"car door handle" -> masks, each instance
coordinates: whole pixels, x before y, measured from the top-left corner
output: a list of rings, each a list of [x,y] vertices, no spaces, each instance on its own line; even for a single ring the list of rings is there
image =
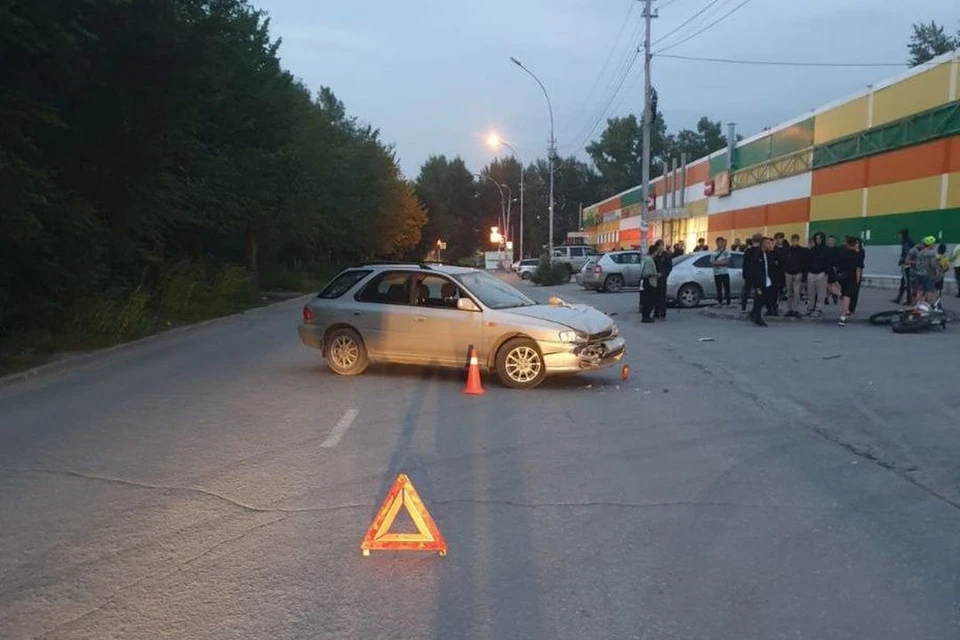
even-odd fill
[[[353,314],[354,317],[363,315],[360,313],[362,312],[357,311],[354,311]]]
[[[415,316],[414,319],[415,322],[425,322],[426,318],[423,316]]]

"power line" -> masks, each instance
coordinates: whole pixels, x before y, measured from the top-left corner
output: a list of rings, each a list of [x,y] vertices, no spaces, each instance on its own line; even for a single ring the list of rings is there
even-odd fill
[[[584,99],[573,121],[579,121],[589,103],[594,91],[602,78],[616,50],[636,5],[635,0],[629,0],[629,7],[626,15],[612,43],[608,53],[589,91],[585,94]]]
[[[655,11],[665,7],[670,5],[677,1],[678,0],[664,0],[659,4],[655,7]]]
[[[657,54],[657,57],[681,60],[746,65],[781,66],[798,67],[908,67],[909,63],[860,63],[797,61],[746,60],[687,56],[664,54]]]
[[[700,16],[720,0],[712,0],[692,15],[669,32],[658,38],[652,43],[655,45],[662,41],[680,30],[694,20]]]
[[[608,113],[611,105],[618,96],[626,79],[629,75],[639,55],[640,51],[638,48],[634,54],[616,86],[613,93],[605,106],[601,111],[587,132],[573,152],[574,155],[586,146],[597,127]]]
[[[708,30],[728,17],[749,3],[752,0],[744,0],[714,21],[697,31],[684,38],[653,53],[658,54],[684,43]]]
[[[596,118],[588,118],[587,122],[577,135],[572,138],[569,147],[575,149],[574,153],[578,152],[589,140],[598,125],[609,111],[611,105],[616,98],[634,65],[639,52],[635,45],[631,44],[627,50],[626,56],[622,58],[606,89],[603,93],[604,97],[601,101],[601,107]],[[631,43],[637,40],[643,23],[638,23],[630,37]]]

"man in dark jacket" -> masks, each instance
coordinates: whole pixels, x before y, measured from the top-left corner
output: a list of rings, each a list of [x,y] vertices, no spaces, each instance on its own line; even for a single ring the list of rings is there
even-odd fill
[[[774,236],[773,243],[773,247],[768,256],[771,277],[775,291],[773,297],[768,301],[767,310],[767,314],[775,316],[779,315],[779,302],[785,291],[786,287],[786,280],[783,265],[788,247],[785,241],[785,234],[781,232],[777,232]]]
[[[808,263],[807,315],[822,314],[827,294],[827,271],[830,265],[825,240],[825,234],[819,232],[813,235],[813,247],[809,250]]]
[[[667,280],[672,270],[673,258],[671,252],[666,250],[662,241],[658,241],[659,247],[654,256],[654,260],[656,265],[658,274],[657,283],[657,295],[654,315],[656,319],[666,320],[667,290]]]
[[[800,317],[799,309],[800,299],[800,293],[804,276],[809,266],[810,250],[800,244],[799,234],[792,234],[790,245],[783,250],[783,270],[785,275],[788,301],[788,308],[787,317]]]
[[[750,253],[749,260],[744,260],[744,273],[749,275],[749,282],[754,294],[754,304],[750,315],[753,323],[759,326],[768,326],[762,316],[762,311],[765,307],[769,308],[770,299],[777,291],[771,275],[770,258],[774,248],[774,242],[772,238],[762,236],[759,249]]]
[[[903,228],[898,233],[898,237],[901,247],[900,256],[898,264],[901,270],[901,279],[899,289],[897,295],[892,301],[896,304],[900,304],[902,300],[909,302],[912,288],[911,281],[912,270],[910,265],[906,264],[906,258],[909,251],[915,244],[910,237],[909,232],[907,228]]]
[[[743,254],[743,267],[742,269],[743,285],[740,298],[741,308],[741,313],[746,313],[747,301],[752,290],[752,271],[756,265],[755,259],[757,254],[761,251],[762,234],[753,234],[752,238],[748,238],[746,247]]]

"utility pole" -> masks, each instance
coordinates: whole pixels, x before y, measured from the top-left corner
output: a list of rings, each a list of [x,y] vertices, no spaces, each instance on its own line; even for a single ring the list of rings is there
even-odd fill
[[[652,87],[650,71],[651,65],[651,22],[653,18],[658,17],[652,10],[652,0],[642,0],[644,4],[642,17],[645,21],[645,34],[643,51],[644,57],[644,97],[642,155],[642,197],[641,220],[641,251],[646,254],[648,247],[648,238],[649,214],[647,202],[649,197],[651,152],[650,143],[653,115],[651,111]]]

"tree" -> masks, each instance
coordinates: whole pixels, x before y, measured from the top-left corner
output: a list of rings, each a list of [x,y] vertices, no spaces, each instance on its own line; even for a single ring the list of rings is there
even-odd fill
[[[918,66],[938,56],[960,47],[960,30],[954,38],[947,34],[942,26],[931,20],[930,24],[920,23],[912,25],[913,33],[910,38],[908,49],[910,55],[909,66]]]
[[[724,148],[727,144],[726,136],[722,132],[722,125],[720,121],[713,121],[705,116],[699,119],[696,126],[696,130],[684,129],[674,134],[669,135],[664,146],[664,155],[661,159],[664,167],[668,166],[673,158],[680,158],[682,153],[686,153],[688,162],[704,157],[715,151]]]
[[[483,226],[477,199],[478,192],[474,177],[461,158],[457,157],[451,160],[444,155],[430,157],[422,166],[415,182],[415,192],[427,209],[427,220],[421,236],[420,253],[424,256],[440,239],[448,244],[444,260],[453,261],[470,256],[483,245]]]

